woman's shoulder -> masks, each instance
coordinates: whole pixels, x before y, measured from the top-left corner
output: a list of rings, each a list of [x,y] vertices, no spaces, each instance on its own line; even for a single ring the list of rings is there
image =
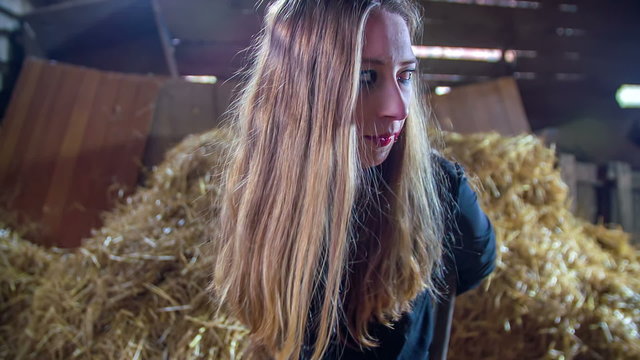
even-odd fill
[[[444,172],[446,176],[453,177],[463,177],[464,173],[463,167],[457,162],[453,160],[447,158],[439,152],[434,150],[431,154],[431,158],[433,163],[443,172]]]
[[[460,191],[460,187],[466,185],[464,168],[458,163],[448,159],[435,151],[432,155],[432,161],[435,166],[435,175],[441,196],[442,201],[448,206],[455,204],[457,202]]]

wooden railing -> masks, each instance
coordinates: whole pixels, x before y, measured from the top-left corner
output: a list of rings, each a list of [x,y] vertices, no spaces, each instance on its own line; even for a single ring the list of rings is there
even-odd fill
[[[640,172],[632,170],[629,164],[620,162],[610,162],[604,165],[600,165],[576,161],[574,156],[570,154],[560,154],[559,163],[563,178],[569,187],[570,195],[572,199],[571,207],[575,214],[587,220],[594,222],[602,221],[621,225],[625,231],[632,234],[632,240],[636,245],[640,245]]]

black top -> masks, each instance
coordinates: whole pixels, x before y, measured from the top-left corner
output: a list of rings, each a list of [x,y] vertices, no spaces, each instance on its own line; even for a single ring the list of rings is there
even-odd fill
[[[476,194],[470,187],[461,167],[443,159],[438,158],[448,181],[445,197],[445,203],[450,210],[450,218],[447,224],[447,241],[445,241],[445,261],[446,271],[455,271],[457,275],[457,296],[475,287],[492,272],[495,266],[496,249],[495,236],[492,225],[478,204]],[[430,345],[433,337],[434,323],[434,308],[430,296],[424,291],[415,299],[412,310],[395,323],[393,330],[381,325],[373,326],[372,333],[379,341],[380,346],[361,352],[352,348],[332,344],[323,359],[402,359],[413,360],[428,359]]]

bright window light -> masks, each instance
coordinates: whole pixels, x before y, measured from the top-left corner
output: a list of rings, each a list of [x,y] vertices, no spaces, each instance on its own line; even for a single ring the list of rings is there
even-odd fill
[[[640,108],[640,85],[623,84],[617,91],[616,94],[616,99],[618,103],[621,108]]]
[[[187,81],[195,83],[210,84],[215,84],[217,81],[217,77],[215,76],[188,75],[183,78]]]
[[[445,86],[437,86],[435,89],[435,94],[438,95],[443,95],[447,94],[451,92],[451,87]]]
[[[504,58],[506,62],[510,63],[514,63],[519,58],[536,58],[537,56],[537,51],[533,50],[520,50],[510,49],[504,51]]]
[[[504,57],[506,62],[510,63],[514,63],[516,61],[517,55],[516,57],[516,52],[513,50],[508,50],[504,52]]]
[[[451,47],[431,46],[412,46],[413,50],[416,56],[420,58],[445,59],[454,60],[469,60],[474,61],[497,62],[501,60],[502,56],[502,50],[498,49],[480,48]]]

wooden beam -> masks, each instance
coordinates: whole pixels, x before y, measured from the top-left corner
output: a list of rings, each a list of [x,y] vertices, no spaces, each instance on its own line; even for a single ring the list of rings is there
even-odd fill
[[[611,221],[620,224],[625,231],[632,232],[634,223],[632,178],[632,171],[628,164],[620,162],[610,162],[607,166],[607,179],[612,182],[613,187],[610,192],[610,199]]]
[[[460,25],[445,23],[447,24],[429,25],[425,26],[425,32],[421,42],[422,45],[468,47],[526,50],[538,50],[547,46],[550,42],[558,49],[578,51],[590,47],[588,41],[590,37],[588,32],[581,36],[559,36],[555,27],[550,27],[531,30],[521,28],[505,26],[501,28],[494,28],[477,25],[466,24]]]
[[[510,75],[509,69],[505,67],[504,63],[495,63],[479,61],[449,60],[441,59],[420,59],[420,71],[423,73],[450,74],[480,75],[482,76],[497,77]]]
[[[264,1],[261,8],[247,11],[243,3],[236,7],[237,0],[219,0],[215,1],[207,0],[157,0],[160,9],[172,37],[181,41],[190,42],[202,41],[207,42],[242,42],[248,44],[255,34],[259,32],[262,24]]]
[[[176,58],[180,66],[181,73],[187,75],[213,75],[217,76],[221,79],[228,79],[240,69],[246,61],[247,52],[241,52],[247,47],[242,44],[219,43],[206,45],[183,43],[176,47]]]
[[[158,32],[168,70],[170,75],[175,78],[179,76],[178,70],[175,58],[175,50],[172,43],[166,24],[160,10],[157,0],[150,0],[156,25]]]
[[[492,77],[510,76],[516,73],[533,73],[534,79],[549,81],[554,81],[559,80],[555,74],[592,74],[598,70],[594,68],[588,68],[589,63],[581,60],[568,60],[560,56],[543,56],[533,59],[523,59],[519,60],[514,63],[507,63],[503,61],[497,62],[470,61],[458,60],[436,59],[420,59],[420,66],[421,72],[426,73],[461,74],[472,75],[480,75]],[[523,79],[529,79],[525,75]]]
[[[544,26],[541,22],[549,24],[549,20],[553,20],[552,25],[564,25],[572,27],[581,27],[588,24],[588,19],[585,19],[584,13],[569,13],[560,11],[557,6],[542,6],[537,9],[515,8],[454,3],[440,2],[426,2],[424,4],[426,23],[437,23],[478,25],[487,27],[502,28],[505,24],[529,27],[537,27]],[[551,19],[544,17],[551,12],[556,15]]]
[[[171,74],[177,77],[177,70],[169,49],[163,48],[162,37],[158,30],[158,23],[150,0],[93,0],[48,7],[29,14],[24,18],[33,32],[33,38],[47,58],[59,61],[103,70],[146,74],[151,73],[164,75]]]
[[[135,0],[87,0],[85,1],[70,1],[63,3],[39,8],[25,15],[25,19],[35,32],[37,40],[45,52],[65,46],[65,44],[74,39],[79,35],[94,27],[99,23],[104,21],[120,11],[131,6]]]

